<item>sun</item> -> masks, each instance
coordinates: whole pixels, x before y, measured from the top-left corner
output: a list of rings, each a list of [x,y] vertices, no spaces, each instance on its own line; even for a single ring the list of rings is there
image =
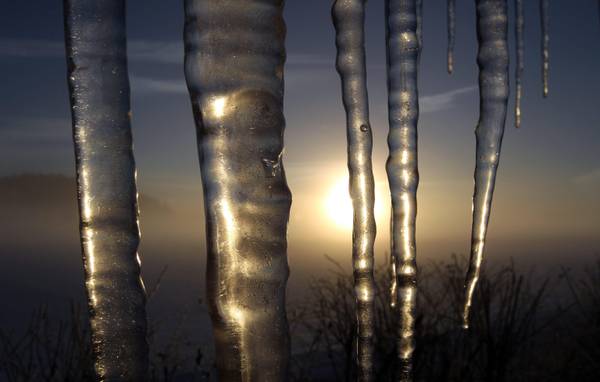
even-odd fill
[[[347,176],[337,180],[329,189],[323,204],[324,209],[327,216],[338,228],[345,230],[351,230],[353,225],[353,210],[352,203],[349,192],[349,181]],[[378,220],[381,214],[381,210],[379,207],[379,196],[376,191],[375,215]]]
[[[324,203],[324,207],[328,217],[339,227],[345,229],[351,229],[353,224],[353,211],[351,199],[349,193],[349,188],[348,177],[342,178],[335,182],[329,191]]]

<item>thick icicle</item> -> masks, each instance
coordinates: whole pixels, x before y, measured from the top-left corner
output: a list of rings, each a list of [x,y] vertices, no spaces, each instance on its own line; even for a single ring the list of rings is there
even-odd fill
[[[509,89],[508,77],[507,10],[507,0],[476,0],[477,16],[477,30],[479,49],[477,60],[479,68],[480,112],[478,125],[475,132],[477,144],[476,152],[475,185],[473,200],[473,214],[470,262],[465,287],[465,303],[463,313],[463,326],[468,329],[470,309],[474,292],[480,273],[486,235],[492,203],[495,182],[506,118]]]
[[[455,34],[455,0],[447,0],[447,40],[448,38],[447,47],[447,68],[449,74],[453,73],[454,63],[454,56]]]
[[[519,128],[521,124],[521,109],[522,87],[522,79],[524,68],[524,37],[523,39],[524,29],[523,0],[515,0],[515,28],[516,50],[515,84],[516,85],[515,102],[515,127]]]
[[[96,371],[99,381],[139,381],[147,379],[148,349],[146,338],[145,292],[140,276],[140,262],[137,252],[139,238],[137,199],[130,119],[129,85],[126,52],[125,0],[95,2],[79,0],[66,0],[64,4],[65,35],[71,108],[76,159],[81,239]]]
[[[541,27],[542,39],[542,70],[543,92],[543,96],[547,97],[549,93],[549,0],[540,0]]]
[[[185,0],[185,74],[195,119],[204,194],[207,235],[207,291],[216,345],[216,363],[220,381],[286,381],[289,365],[290,341],[285,309],[285,291],[288,274],[286,231],[291,201],[282,162],[284,121],[283,110],[283,84],[285,24],[283,18],[283,0]]]
[[[388,138],[389,155],[386,165],[392,200],[392,255],[396,263],[398,310],[399,314],[397,340],[397,350],[400,363],[399,378],[404,381],[411,380],[414,345],[414,333],[416,302],[416,246],[415,241],[416,195],[419,177],[417,163],[417,126],[419,113],[417,80],[420,49],[417,33],[417,9],[415,0],[386,0],[386,9],[388,100],[389,133]]]
[[[374,260],[373,249],[376,232],[376,225],[374,215],[374,178],[372,168],[372,133],[369,121],[369,116],[364,43],[364,18],[366,0],[335,0],[332,10],[332,15],[336,33],[337,58],[336,67],[342,81],[342,96],[347,119],[348,165],[350,180],[349,184],[353,207],[353,262],[357,325],[357,352],[356,356],[358,381],[372,381],[373,354],[374,286],[373,266]]]

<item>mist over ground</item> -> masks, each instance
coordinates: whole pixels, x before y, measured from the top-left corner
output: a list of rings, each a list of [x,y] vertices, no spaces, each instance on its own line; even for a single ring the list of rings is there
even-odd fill
[[[68,311],[68,304],[72,301],[85,305],[85,295],[78,226],[78,213],[74,178],[58,175],[25,174],[0,178],[0,208],[4,217],[0,225],[0,298],[6,308],[0,309],[0,326],[4,329],[22,330],[33,310],[42,305],[47,305],[52,312],[61,315]],[[204,224],[201,190],[198,186],[196,195],[173,190],[166,201],[149,194],[141,193],[139,200],[142,239],[139,252],[142,259],[142,274],[147,288],[152,294],[148,307],[152,321],[175,325],[184,320],[187,329],[206,340],[210,334],[210,324],[204,304],[205,265]],[[534,268],[538,274],[558,275],[562,266],[578,269],[593,262],[600,249],[599,239],[592,236],[555,237],[536,235],[508,238],[498,237],[492,228],[489,237],[487,265],[506,264],[511,257],[522,270]],[[294,205],[289,233],[289,259],[291,274],[288,286],[288,304],[293,305],[304,300],[311,280],[320,277],[330,277],[335,265],[327,259],[326,254],[349,272],[351,254],[350,247],[351,237],[333,227],[321,237],[311,237],[305,233],[306,217],[299,222],[294,219]],[[452,253],[463,253],[456,248],[468,249],[468,234],[463,237],[426,238],[419,246],[419,264],[426,264],[432,261],[450,261]],[[376,256],[378,265],[384,265],[387,257],[387,240],[386,227],[381,227]]]

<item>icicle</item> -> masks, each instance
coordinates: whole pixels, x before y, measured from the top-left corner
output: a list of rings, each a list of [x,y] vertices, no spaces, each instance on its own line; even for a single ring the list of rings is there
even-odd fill
[[[99,381],[118,380],[139,381],[147,379],[148,361],[148,347],[146,339],[145,292],[140,276],[140,262],[137,253],[139,238],[137,199],[130,119],[130,106],[126,51],[125,0],[95,2],[79,0],[66,0],[64,6],[65,36],[68,67],[68,75],[76,159],[81,239],[95,360],[95,368]]]
[[[521,109],[522,87],[522,77],[524,69],[524,41],[523,37],[524,29],[523,0],[515,0],[515,23],[516,53],[515,84],[516,84],[515,107],[515,127],[519,128],[521,124]]]
[[[374,213],[374,180],[372,168],[372,134],[369,121],[364,42],[364,24],[365,0],[335,0],[332,10],[333,21],[336,31],[337,54],[336,67],[341,79],[343,102],[347,117],[348,165],[350,177],[350,192],[354,211],[353,228],[353,263],[357,321],[357,357],[358,381],[371,381],[373,377],[373,362],[374,302],[373,249],[376,232]]]
[[[285,120],[283,114],[283,84],[285,24],[283,18],[283,0],[185,0],[185,74],[195,119],[204,194],[207,231],[207,290],[216,346],[216,363],[220,381],[282,381],[288,378],[290,347],[289,331],[285,311],[285,291],[288,274],[286,235],[291,199],[281,158]]]
[[[422,34],[423,24],[423,0],[416,0],[416,4],[417,26],[417,37],[419,45],[419,47],[422,51],[423,45],[423,38]]]
[[[543,91],[543,96],[547,97],[549,93],[549,0],[540,0],[541,25],[542,41],[542,69]]]
[[[417,125],[419,113],[417,80],[420,49],[417,34],[417,9],[415,0],[386,0],[387,32],[389,133],[388,137],[389,157],[386,165],[392,200],[392,255],[396,261],[397,289],[399,320],[397,351],[400,363],[400,380],[407,381],[411,379],[414,344],[414,333],[416,298],[416,248],[415,241],[416,195],[419,178],[417,164]]]
[[[453,73],[454,63],[454,58],[455,32],[455,0],[447,0],[447,36],[448,40],[447,47],[447,68],[449,74]]]
[[[396,261],[395,257],[392,253],[390,256],[390,265],[389,263],[391,280],[390,289],[390,307],[394,309],[396,308],[398,300],[397,293],[397,282]]]
[[[509,90],[508,83],[507,4],[507,0],[476,0],[477,14],[477,32],[479,45],[478,62],[479,69],[480,113],[476,134],[477,146],[476,151],[475,188],[473,199],[473,211],[472,234],[470,261],[465,288],[465,303],[463,313],[463,326],[468,329],[469,323],[469,314],[475,287],[479,277],[482,260],[486,234],[490,214],[496,174],[498,166],[505,123]]]

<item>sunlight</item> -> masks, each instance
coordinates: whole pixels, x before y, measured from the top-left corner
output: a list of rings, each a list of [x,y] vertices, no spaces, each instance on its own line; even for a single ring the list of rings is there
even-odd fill
[[[225,97],[218,97],[213,100],[212,104],[212,108],[213,114],[215,118],[221,118],[223,117],[225,113],[226,99]]]
[[[335,223],[337,227],[344,229],[351,229],[353,222],[353,212],[351,199],[349,194],[348,181],[348,177],[342,177],[336,181],[330,189],[328,194],[325,200],[324,207],[329,218]]]
[[[353,225],[353,210],[352,203],[349,192],[349,183],[348,176],[343,176],[331,185],[325,198],[323,204],[324,211],[337,228],[350,231]],[[375,217],[378,222],[382,217],[382,210],[380,206],[381,199],[378,188],[376,185],[375,195]]]

